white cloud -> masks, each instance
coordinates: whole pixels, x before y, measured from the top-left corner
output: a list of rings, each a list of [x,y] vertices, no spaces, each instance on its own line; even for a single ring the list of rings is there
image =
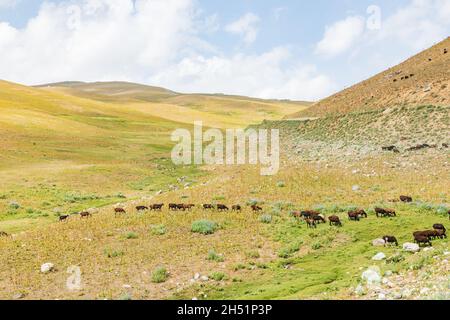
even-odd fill
[[[200,16],[195,0],[82,0],[56,3],[49,1],[42,5],[37,16],[29,20],[25,28],[17,29],[6,23],[0,23],[0,76],[4,79],[21,83],[32,84],[71,80],[94,81],[120,80],[159,85],[184,92],[215,92],[232,93],[267,98],[317,99],[329,93],[334,88],[330,79],[318,73],[312,65],[300,65],[286,48],[268,49],[266,53],[250,55],[244,54],[226,55],[203,39],[201,32],[209,33],[217,31],[218,17],[213,15],[208,17]],[[247,23],[235,24],[232,30],[242,30],[244,39],[251,42],[257,36],[254,24],[258,19],[248,15]]]
[[[257,26],[260,20],[258,16],[253,13],[248,13],[226,26],[225,29],[227,32],[235,34],[240,35],[245,43],[249,44],[253,43],[256,39],[258,34],[258,28]]]
[[[365,21],[363,17],[357,16],[350,16],[343,20],[337,22],[331,26],[327,26],[322,40],[316,45],[316,53],[326,57],[332,57],[343,53],[350,49],[360,38],[363,35],[365,26]]]
[[[423,50],[429,47],[438,41],[442,40],[449,35],[450,27],[450,1],[446,0],[411,0],[408,4],[400,8],[394,13],[381,21],[381,28],[378,30],[369,30],[366,26],[366,19],[362,16],[351,16],[336,22],[331,27],[327,27],[323,39],[316,46],[316,54],[328,57],[333,57],[346,52],[352,51],[352,55],[358,54],[363,55],[367,58],[374,53],[374,49],[378,49],[383,48],[384,52],[391,51],[390,55],[394,56],[399,54],[403,55],[405,51],[409,54]]]
[[[209,58],[199,55],[185,58],[179,63],[150,78],[150,82],[165,86],[169,86],[177,90],[185,92],[198,92],[199,88],[208,93],[226,93],[251,96],[262,98],[282,98],[296,100],[316,100],[332,93],[336,88],[331,79],[318,73],[315,67],[311,65],[303,65],[295,61],[289,49],[285,47],[280,47],[259,55],[249,55],[237,54],[231,57],[214,56]]]

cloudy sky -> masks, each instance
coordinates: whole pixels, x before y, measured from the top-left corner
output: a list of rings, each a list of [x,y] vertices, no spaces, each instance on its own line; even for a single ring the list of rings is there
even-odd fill
[[[319,99],[383,70],[428,47],[450,35],[450,0],[318,0],[314,1],[284,0],[67,0],[0,0],[0,79],[27,84],[38,84],[68,80],[99,81],[121,80],[156,85],[183,92],[226,93],[268,98],[307,100]]]

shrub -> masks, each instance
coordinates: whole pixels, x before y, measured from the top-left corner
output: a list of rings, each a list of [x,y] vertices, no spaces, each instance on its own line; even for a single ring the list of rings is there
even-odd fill
[[[264,223],[269,224],[272,222],[272,216],[267,214],[263,214],[265,215],[261,215],[259,219],[260,221],[260,222]]]
[[[137,239],[138,237],[138,235],[137,234],[133,232],[130,232],[126,234],[125,237],[127,239]]]
[[[124,293],[126,294],[122,294],[119,298],[119,300],[122,300],[127,301],[132,300],[132,298],[130,294],[128,293]]]
[[[195,233],[198,233],[206,235],[212,234],[216,231],[218,227],[217,223],[207,220],[200,220],[192,223],[191,231]]]
[[[212,272],[214,273],[210,274],[210,278],[216,281],[221,281],[225,279],[226,277],[226,275],[222,272]]]
[[[151,226],[151,232],[153,235],[157,235],[159,236],[164,235],[167,231],[165,225],[161,224],[157,225],[155,225]]]
[[[317,241],[313,243],[311,247],[313,250],[317,250],[321,248],[322,248],[322,244],[318,241]]]
[[[256,205],[260,205],[264,204],[264,202],[258,199],[249,199],[246,204],[249,206]]]
[[[386,259],[386,263],[390,264],[391,263],[398,263],[406,259],[404,257],[403,255],[398,253],[399,254],[394,254],[394,255],[389,257]]]
[[[277,187],[281,188],[285,187],[285,182],[283,181],[278,181],[276,185]]]
[[[104,250],[105,255],[109,258],[114,258],[119,257],[124,255],[124,252],[120,250],[117,250],[109,249],[108,248]]]
[[[281,258],[288,258],[293,254],[296,252],[298,252],[300,248],[300,245],[298,244],[293,244],[291,245],[283,248],[278,252],[278,256]]]
[[[19,209],[20,207],[19,203],[15,202],[16,201],[11,201],[9,204],[9,208],[15,210]]]
[[[208,253],[207,260],[212,261],[219,262],[223,262],[224,260],[224,259],[223,255],[219,254],[217,254],[214,250],[210,250]]]
[[[155,283],[161,283],[165,282],[168,278],[169,275],[167,271],[164,267],[158,267],[152,274],[152,282]]]
[[[256,258],[254,259],[260,258],[260,255],[258,251],[250,251],[246,253],[246,256],[249,258]]]

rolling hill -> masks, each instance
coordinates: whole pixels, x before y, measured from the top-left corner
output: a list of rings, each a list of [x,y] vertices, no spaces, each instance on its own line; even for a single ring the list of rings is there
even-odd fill
[[[396,107],[428,105],[441,106],[450,106],[450,37],[446,39],[427,50],[416,55],[402,63],[351,87],[316,103],[306,110],[297,112],[287,117],[291,119],[309,117],[321,117],[356,112],[362,112]]]

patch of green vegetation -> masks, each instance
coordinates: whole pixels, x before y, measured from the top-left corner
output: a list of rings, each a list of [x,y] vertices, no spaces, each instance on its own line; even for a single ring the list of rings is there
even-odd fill
[[[162,283],[168,280],[169,274],[166,269],[167,268],[162,267],[158,267],[158,268],[154,270],[152,274],[151,279],[153,283]]]
[[[207,258],[208,261],[223,262],[224,260],[224,259],[223,255],[219,254],[217,254],[214,250],[210,250],[208,253]]]
[[[166,234],[167,230],[165,225],[161,224],[157,224],[159,225],[155,225],[151,226],[151,234],[159,236]]]
[[[226,279],[226,274],[222,272],[214,272],[212,273],[211,273],[209,277],[215,281],[221,281],[225,279]]]
[[[206,235],[213,234],[218,228],[218,224],[212,221],[206,220],[200,220],[192,223],[191,230],[192,232]]]

